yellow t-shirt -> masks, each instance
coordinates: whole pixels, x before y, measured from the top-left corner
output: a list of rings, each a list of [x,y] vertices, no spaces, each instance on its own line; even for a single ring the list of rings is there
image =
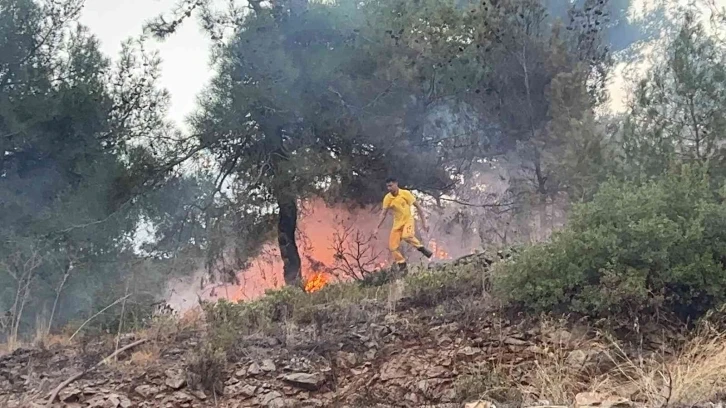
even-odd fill
[[[411,210],[411,206],[417,200],[409,190],[399,189],[398,194],[395,196],[390,193],[386,194],[383,200],[383,209],[390,209],[394,215],[393,229],[399,229],[404,227],[408,223],[413,221],[413,216]]]

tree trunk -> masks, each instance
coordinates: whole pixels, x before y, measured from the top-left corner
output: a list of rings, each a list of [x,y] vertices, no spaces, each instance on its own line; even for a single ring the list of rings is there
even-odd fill
[[[302,285],[301,260],[298,250],[295,237],[298,213],[297,200],[292,178],[283,170],[283,163],[288,160],[288,154],[285,148],[283,138],[282,120],[274,116],[269,116],[262,110],[257,120],[270,144],[271,150],[270,154],[271,176],[271,189],[278,206],[278,244],[283,264],[283,277],[287,286]]]
[[[278,193],[276,197],[279,209],[278,220],[278,243],[281,257],[283,261],[283,273],[285,284],[289,286],[300,285],[302,281],[301,268],[301,260],[296,242],[295,235],[297,227],[298,208],[295,197],[289,194],[283,193]]]

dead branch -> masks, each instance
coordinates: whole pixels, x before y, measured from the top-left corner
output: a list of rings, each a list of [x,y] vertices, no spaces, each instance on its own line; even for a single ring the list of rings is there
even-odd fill
[[[380,258],[381,254],[373,249],[373,236],[366,237],[358,230],[350,226],[344,226],[334,233],[332,249],[334,252],[335,264],[331,271],[334,273],[339,273],[355,280],[363,280],[368,275],[374,272],[377,260]]]
[[[132,295],[128,294],[123,297],[118,299],[103,309],[92,316],[83,323],[70,338],[69,341],[73,340],[74,337],[91,321],[112,307],[119,303],[124,301]]]
[[[113,359],[121,353],[138,346],[148,341],[148,339],[141,339],[117,350],[97,363],[97,364],[86,370],[69,378],[60,384],[52,392],[46,404],[49,408],[54,403],[57,398],[60,391],[70,384],[96,369],[110,360]]]

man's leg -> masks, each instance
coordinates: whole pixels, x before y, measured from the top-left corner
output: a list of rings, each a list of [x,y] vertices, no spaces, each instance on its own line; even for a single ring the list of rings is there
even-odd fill
[[[405,265],[406,261],[399,249],[403,231],[402,229],[392,229],[389,238],[389,248],[397,265],[401,268]]]
[[[415,236],[415,229],[413,221],[406,224],[403,229],[402,239],[414,247],[425,256],[429,259],[433,254],[431,251],[424,247],[424,246]]]

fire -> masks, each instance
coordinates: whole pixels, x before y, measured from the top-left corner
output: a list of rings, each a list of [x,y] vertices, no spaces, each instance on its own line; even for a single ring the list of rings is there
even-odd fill
[[[451,258],[449,254],[442,245],[441,245],[434,240],[430,240],[429,243],[430,250],[434,253],[433,257],[437,259],[443,260]]]
[[[327,285],[329,280],[327,275],[323,273],[316,273],[309,278],[306,283],[304,289],[307,293],[312,293],[320,290]]]
[[[375,208],[352,208],[345,206],[328,206],[321,200],[311,200],[303,203],[298,225],[299,233],[297,242],[301,257],[301,266],[305,291],[309,293],[315,292],[336,281],[345,281],[352,278],[338,269],[341,263],[340,255],[334,249],[335,236],[340,232],[341,225],[351,225],[365,240],[376,227],[378,214]],[[282,275],[283,266],[277,243],[273,241],[263,246],[259,254],[251,260],[247,268],[238,272],[239,285],[231,284],[203,285],[201,297],[205,299],[215,299],[224,298],[234,301],[247,301],[263,296],[266,290],[284,287]],[[381,230],[380,235],[366,242],[370,247],[365,250],[363,259],[357,259],[354,252],[355,244],[346,249],[346,266],[360,267],[369,271],[385,269],[391,262],[388,246],[387,226]],[[462,255],[459,244],[445,249],[443,236],[441,240],[430,240],[427,247],[434,253],[432,260],[446,260]],[[185,290],[176,295],[180,298],[196,299],[197,295]],[[417,256],[416,251],[403,244],[404,252],[411,256]],[[356,238],[353,233],[350,238]],[[450,243],[447,237],[446,244]]]

